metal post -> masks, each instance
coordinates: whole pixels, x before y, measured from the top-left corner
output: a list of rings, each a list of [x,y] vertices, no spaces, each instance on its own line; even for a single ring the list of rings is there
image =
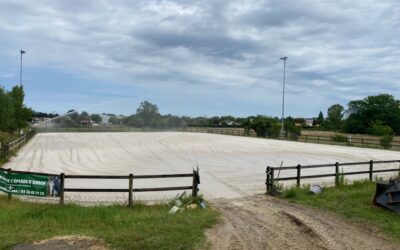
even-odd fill
[[[21,50],[20,51],[20,86],[22,86],[22,55],[26,53],[25,51]]]
[[[133,201],[133,174],[129,174],[129,189],[128,193],[129,191],[128,200],[129,198],[128,203],[128,207],[132,207]]]
[[[301,171],[301,166],[299,163],[297,166],[297,184],[296,182],[297,187],[300,187]]]
[[[339,184],[339,173],[340,175],[339,170],[339,162],[336,162],[335,165],[335,186],[338,186]]]
[[[370,160],[369,165],[369,180],[372,181],[373,179],[373,160]]]
[[[64,193],[65,179],[65,175],[66,174],[62,173],[60,175],[60,205],[64,205]]]
[[[7,170],[8,174],[7,179],[8,177],[9,186],[11,183],[11,179],[12,169],[10,168]],[[11,201],[12,197],[11,190],[9,187],[8,197],[8,201]]]
[[[286,65],[286,61],[288,58],[289,57],[285,56],[279,59],[283,60],[284,64],[283,81],[283,88],[282,105],[282,109],[281,126],[281,135],[285,134],[284,133],[284,110],[285,94],[285,73]]]

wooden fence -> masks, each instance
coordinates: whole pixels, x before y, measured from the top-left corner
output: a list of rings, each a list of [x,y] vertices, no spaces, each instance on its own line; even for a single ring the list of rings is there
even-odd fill
[[[4,145],[1,145],[0,150],[0,157],[5,157],[10,155],[14,152],[22,147],[29,139],[33,137],[34,133],[35,132],[31,131],[27,133],[23,135],[22,135],[18,138]]]
[[[313,135],[300,135],[296,138],[284,137],[265,137],[271,139],[290,140],[295,141],[316,143],[325,144],[344,145],[377,148],[382,148],[381,141],[379,137],[362,137],[358,135],[345,135],[337,134],[341,136],[331,135],[333,136]],[[244,136],[257,137],[255,131],[251,130],[247,132],[242,128],[228,128],[194,127],[190,127],[185,130],[188,132],[209,133],[231,135]],[[390,143],[390,147],[397,150],[400,150],[400,141],[395,139]]]
[[[127,175],[66,175],[64,172],[59,175],[48,173],[35,172],[23,171],[16,171],[8,168],[8,173],[12,173],[29,174],[60,178],[60,186],[59,201],[60,205],[64,205],[65,201],[65,193],[70,192],[85,192],[89,193],[98,192],[104,193],[113,192],[123,192],[128,193],[128,206],[131,207],[133,203],[133,192],[153,192],[164,191],[187,190],[192,190],[192,197],[196,197],[199,190],[198,185],[200,184],[200,180],[199,169],[195,170],[191,173],[183,174],[150,175],[135,175],[131,174]],[[71,188],[65,187],[65,179],[121,179],[128,180],[128,184],[127,188],[99,188],[95,189],[91,188]],[[172,178],[186,178],[188,177],[192,177],[192,185],[190,186],[159,187],[155,188],[133,188],[133,179],[149,179]],[[11,199],[11,194],[9,194],[9,199]]]
[[[251,130],[248,132],[247,132],[242,128],[231,128],[203,127],[189,127],[185,129],[185,132],[203,133],[207,133],[220,134],[229,135],[244,136],[255,137],[257,136],[255,132],[252,130]]]
[[[246,131],[242,128],[231,128],[209,127],[193,127],[169,129],[138,128],[126,126],[113,126],[109,127],[83,127],[73,128],[51,127],[35,127],[35,131],[39,133],[54,132],[157,132],[168,131],[183,132],[206,133],[241,136],[257,137],[257,136],[254,130]],[[296,138],[284,137],[266,137],[270,139],[293,140],[303,142],[327,144],[343,145],[378,148],[382,148],[381,142],[379,137],[364,137],[357,135],[345,135],[337,134],[341,136],[331,135],[333,136],[319,135],[300,135]],[[393,149],[400,150],[400,141],[395,138],[390,144]]]
[[[374,173],[391,172],[400,172],[400,168],[380,169],[374,169],[374,165],[377,164],[400,163],[400,160],[381,161],[377,161],[369,160],[371,161],[363,162],[341,163],[337,162],[333,164],[329,164],[309,165],[303,166],[299,164],[297,166],[281,167],[272,167],[268,166],[266,170],[266,192],[270,194],[273,191],[275,183],[278,181],[296,180],[297,187],[300,187],[301,183],[301,179],[308,179],[328,177],[334,177],[335,185],[339,185],[340,176],[352,175],[365,174],[369,174],[369,180],[372,181]],[[302,170],[306,169],[325,168],[335,167],[335,173],[329,174],[306,175],[302,175]],[[365,165],[369,169],[364,171],[340,172],[339,169],[340,166],[353,166],[355,165]],[[275,173],[278,171],[296,170],[296,176],[286,177],[275,177]]]

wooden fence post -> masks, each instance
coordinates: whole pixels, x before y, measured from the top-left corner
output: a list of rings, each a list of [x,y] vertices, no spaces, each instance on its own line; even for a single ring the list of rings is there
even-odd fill
[[[268,194],[270,190],[270,173],[271,169],[270,171],[270,166],[267,166],[266,171],[266,194]]]
[[[317,136],[318,142],[318,144],[320,140],[320,136]]]
[[[373,160],[370,160],[369,165],[369,180],[372,181],[373,179]]]
[[[335,165],[335,186],[338,186],[339,184],[339,162],[336,162]]]
[[[199,175],[198,170],[193,170],[193,175],[192,192],[192,197],[197,197],[198,189],[199,179]]]
[[[8,143],[7,145],[6,143],[5,148],[5,150],[4,150],[6,158],[8,156],[10,151],[9,148],[10,148]]]
[[[9,186],[11,183],[11,177],[12,169],[10,168],[7,170],[8,174]],[[8,193],[8,201],[11,201],[12,197],[11,190],[11,188]]]
[[[128,193],[129,191],[128,200],[129,198],[128,203],[128,207],[132,207],[133,201],[133,174],[129,174],[129,189]]]
[[[59,193],[60,199],[60,205],[64,205],[64,193],[65,179],[65,175],[66,174],[62,173],[60,175],[60,195]]]
[[[274,178],[274,168],[272,168],[274,167],[270,168],[270,194],[272,194],[274,187],[274,181],[275,183]]]
[[[301,172],[301,166],[299,163],[297,166],[297,182],[296,184],[299,189],[300,186]]]

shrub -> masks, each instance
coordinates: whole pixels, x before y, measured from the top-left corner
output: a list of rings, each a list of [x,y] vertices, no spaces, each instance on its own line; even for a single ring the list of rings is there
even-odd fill
[[[333,141],[338,142],[346,142],[346,143],[348,142],[348,138],[347,137],[342,135],[337,134],[331,137]]]
[[[380,144],[384,149],[388,149],[392,146],[391,145],[393,139],[393,135],[389,134],[385,135],[380,139]]]
[[[380,136],[390,135],[393,134],[393,131],[391,127],[387,125],[383,125],[380,121],[376,122],[373,122],[369,128],[367,132],[373,135]]]
[[[299,190],[295,187],[291,187],[293,188],[290,188],[284,191],[286,192],[283,193],[283,197],[288,198],[296,198],[298,191]]]
[[[270,137],[274,138],[279,136],[280,130],[280,126],[279,122],[280,121],[275,118],[264,116],[260,116],[260,115],[250,120],[247,126],[248,129],[253,129],[256,133],[258,138],[259,137]]]

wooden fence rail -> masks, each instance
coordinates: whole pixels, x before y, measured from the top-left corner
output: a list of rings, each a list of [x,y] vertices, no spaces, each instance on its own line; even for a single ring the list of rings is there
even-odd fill
[[[183,174],[152,175],[135,175],[131,174],[127,175],[67,175],[63,173],[60,174],[60,204],[63,205],[64,203],[65,192],[123,192],[128,193],[128,206],[131,207],[133,203],[133,192],[147,192],[164,191],[187,190],[192,190],[192,197],[196,197],[199,189],[198,186],[200,184],[200,180],[199,169],[193,171],[193,173]],[[129,180],[127,188],[99,188],[95,189],[89,188],[69,188],[65,187],[65,179],[125,179]],[[159,187],[155,188],[133,188],[133,179],[148,179],[171,178],[184,178],[186,177],[192,177],[192,185],[190,186]]]
[[[66,175],[65,173],[61,173],[60,175],[48,173],[38,172],[22,171],[7,169],[9,174],[15,173],[24,174],[28,174],[44,176],[51,177],[60,177],[60,184],[59,201],[60,205],[64,205],[65,197],[65,192],[86,192],[90,193],[97,192],[123,192],[128,193],[128,206],[132,207],[133,201],[133,192],[153,192],[164,191],[187,190],[192,190],[192,197],[196,197],[198,195],[200,180],[199,169],[195,170],[191,173],[183,174],[150,175],[135,175],[131,174],[127,175]],[[127,188],[99,188],[95,189],[91,188],[71,188],[65,187],[65,179],[123,179],[128,180],[128,184]],[[186,177],[192,177],[192,186],[182,186],[147,188],[133,188],[133,179],[144,179],[167,178],[184,178]],[[8,194],[9,199],[11,199],[11,194]]]
[[[378,148],[382,148],[381,142],[380,138],[361,137],[358,135],[345,135],[337,134],[341,136],[339,137],[336,135],[329,136],[323,135],[300,135],[295,138],[284,137],[275,138],[277,137],[266,137],[271,139],[298,140],[296,141],[306,142],[327,144],[348,145]],[[167,131],[163,129],[140,128],[125,126],[113,126],[111,127],[83,127],[73,128],[51,127],[34,127],[35,131],[39,133],[52,132],[156,132]],[[229,135],[242,136],[255,137],[257,136],[254,130],[246,131],[240,127],[235,128],[233,127],[189,127],[185,128],[166,129],[169,131],[202,133],[208,133]],[[400,142],[397,137],[389,144],[393,149],[400,150]]]
[[[8,156],[14,152],[22,147],[29,139],[33,137],[34,133],[35,132],[31,131],[27,133],[23,135],[22,135],[18,138],[4,145],[1,145],[0,143],[0,157],[4,157]]]
[[[280,139],[293,140],[302,142],[306,142],[326,144],[349,145],[367,147],[382,148],[381,142],[380,138],[369,138],[351,135],[343,136],[339,138],[333,135],[332,136],[312,135],[299,135],[296,139],[283,137],[276,138],[266,137],[272,139]],[[251,130],[246,133],[243,128],[228,128],[196,127],[190,127],[186,128],[187,133],[188,132],[206,133],[221,134],[230,135],[245,136],[256,137],[256,133],[252,130]],[[398,150],[400,149],[400,141],[395,138],[390,144],[391,147]]]
[[[400,172],[400,168],[381,169],[377,170],[374,169],[374,165],[377,164],[400,163],[400,160],[376,161],[371,160],[366,162],[359,162],[341,163],[337,162],[333,164],[325,164],[309,165],[303,166],[299,164],[295,166],[283,167],[272,167],[268,166],[266,169],[266,191],[269,195],[273,192],[275,183],[278,181],[296,180],[297,187],[300,187],[301,183],[301,179],[308,179],[328,177],[334,177],[335,185],[339,185],[339,177],[348,175],[369,174],[369,180],[372,181],[374,172],[375,173],[392,172]],[[306,169],[323,168],[328,168],[330,167],[335,168],[335,173],[326,174],[306,175],[302,175],[302,170]],[[356,165],[366,165],[368,168],[368,170],[362,171],[342,172],[338,171],[340,166],[353,166]],[[275,173],[278,171],[296,170],[296,176],[284,177],[275,177]]]

